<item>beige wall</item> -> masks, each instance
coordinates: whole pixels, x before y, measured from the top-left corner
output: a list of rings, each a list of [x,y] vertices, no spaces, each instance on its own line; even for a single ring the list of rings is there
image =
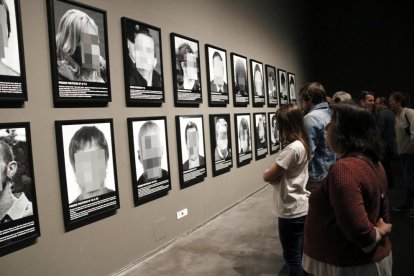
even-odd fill
[[[306,47],[307,32],[302,1],[246,0],[84,0],[85,3],[107,11],[112,95],[112,100],[107,107],[95,108],[53,108],[46,5],[46,0],[21,0],[22,18],[29,101],[21,108],[0,110],[0,122],[30,121],[31,126],[34,166],[41,233],[35,244],[0,258],[0,275],[103,275],[112,273],[147,254],[189,230],[198,226],[263,186],[261,172],[274,160],[271,156],[237,169],[234,153],[233,158],[234,166],[230,172],[213,178],[211,164],[208,113],[230,113],[232,122],[234,113],[273,111],[268,107],[260,108],[234,108],[231,96],[228,108],[208,108],[204,45],[208,43],[227,50],[230,65],[229,53],[233,52],[295,73],[298,89],[307,79],[308,69]],[[66,233],[63,224],[54,124],[54,120],[89,119],[96,118],[114,118],[115,145],[120,201],[121,207],[115,215]],[[125,102],[120,19],[123,15],[161,28],[166,101],[161,108],[127,108]],[[126,117],[167,116],[172,189],[167,196],[135,208],[133,202]],[[199,40],[202,76],[203,102],[199,108],[175,108],[173,102],[169,35],[171,31]],[[179,187],[174,115],[204,114],[208,176],[203,182],[182,190]],[[189,215],[176,221],[176,211],[188,207]],[[234,133],[232,133],[232,142],[235,147]],[[161,238],[155,242],[154,234]]]

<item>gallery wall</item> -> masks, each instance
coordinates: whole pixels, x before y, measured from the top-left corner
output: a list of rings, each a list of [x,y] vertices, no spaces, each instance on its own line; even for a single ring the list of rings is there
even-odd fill
[[[204,44],[210,44],[227,50],[227,64],[230,65],[230,51],[296,74],[297,89],[308,80],[309,71],[307,43],[309,34],[302,1],[206,0],[85,0],[81,2],[107,11],[110,71],[111,75],[112,101],[105,107],[54,107],[53,101],[46,0],[21,0],[21,7],[28,100],[22,107],[0,108],[0,122],[30,122],[32,143],[33,162],[41,236],[31,245],[0,257],[1,275],[104,275],[114,273],[207,221],[266,185],[262,180],[262,171],[274,160],[274,154],[258,161],[252,160],[250,164],[237,168],[235,154],[233,154],[233,167],[229,172],[216,177],[212,176],[208,114],[230,113],[232,123],[235,113],[273,112],[275,108],[252,107],[251,100],[248,107],[234,107],[232,96],[227,107],[209,107],[207,97],[207,77]],[[65,231],[60,192],[58,161],[54,121],[59,120],[113,118],[114,138],[120,207],[114,215],[70,231]],[[124,16],[161,28],[162,37],[165,101],[161,107],[127,107],[125,101],[124,71],[122,50],[121,19]],[[170,170],[172,188],[167,195],[134,208],[131,180],[131,170],[127,123],[128,117],[166,116],[169,147]],[[199,41],[203,103],[197,108],[174,107],[170,42],[169,36],[172,31]],[[181,189],[179,183],[176,132],[174,117],[178,115],[192,115],[203,114],[207,175],[203,182]],[[180,220],[176,220],[176,211],[188,208],[188,215]],[[232,126],[232,146],[236,145],[233,124]],[[232,75],[228,69],[228,80]],[[250,71],[249,67],[249,82],[251,88]]]

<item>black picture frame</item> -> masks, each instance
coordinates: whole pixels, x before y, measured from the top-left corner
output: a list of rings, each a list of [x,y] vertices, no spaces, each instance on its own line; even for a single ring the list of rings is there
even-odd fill
[[[75,106],[104,106],[111,101],[110,68],[109,59],[107,24],[107,16],[106,11],[74,1],[64,0],[48,0],[48,15],[49,37],[53,94],[53,98],[55,107]],[[66,22],[62,26],[72,26],[75,22],[79,22],[76,26],[80,25],[80,19],[88,17],[88,24],[82,28],[73,26],[71,31],[75,34],[71,36],[66,33],[70,30],[64,27],[60,31],[58,27],[60,22]],[[70,43],[70,41],[64,41],[63,37],[67,39],[74,36],[79,37],[79,42]],[[61,50],[64,43],[69,43],[75,49]],[[68,24],[67,20],[74,23]]]
[[[157,117],[127,118],[130,154],[131,168],[132,186],[135,206],[140,205],[159,198],[166,195],[171,188],[169,153],[167,127],[167,120],[165,116]]]
[[[126,101],[127,106],[161,106],[165,101],[162,49],[161,29],[157,27],[125,17],[121,18],[123,48],[124,70],[125,89]]]
[[[258,113],[253,113],[254,130],[255,146],[255,160],[259,160],[264,158],[267,156],[268,152],[268,146],[267,125],[266,120],[267,122],[266,113],[264,112],[260,112]]]
[[[180,185],[181,188],[186,188],[192,185],[202,182],[207,175],[204,132],[203,115],[176,115],[176,127],[177,143]],[[190,151],[198,151],[196,158],[192,158],[195,164],[191,164],[190,159]],[[192,134],[189,137],[188,134]],[[192,149],[189,147],[192,146]]]
[[[55,121],[57,147],[60,181],[61,196],[64,221],[66,231],[72,230],[114,214],[116,210],[120,207],[118,189],[114,141],[113,119],[91,119],[89,120],[73,120]]]
[[[268,123],[269,143],[269,150],[270,154],[274,154],[278,152],[279,151],[281,146],[280,139],[279,131],[277,125],[276,115],[275,112],[268,112]]]
[[[277,77],[276,68],[273,66],[266,64],[265,66],[266,78],[266,82],[267,102],[267,106],[270,107],[276,107],[278,104],[278,96],[277,81]]]
[[[0,106],[2,107],[12,103],[19,105],[28,100],[27,92],[25,64],[21,17],[20,0],[3,0],[4,5],[0,3],[0,21],[4,21],[5,24],[1,23],[0,26],[4,31],[0,32],[5,35],[0,38],[1,45],[0,50]],[[11,28],[8,30],[8,25]]]
[[[263,107],[265,103],[265,97],[264,76],[264,72],[263,63],[253,59],[250,59],[251,76],[252,88],[252,103],[253,107]]]
[[[209,44],[205,44],[206,65],[207,69],[207,78],[208,96],[208,100],[209,106],[226,106],[229,102],[229,93],[227,71],[227,54],[225,49],[219,48]]]
[[[248,72],[247,59],[246,57],[235,53],[230,53],[231,61],[232,80],[233,100],[233,105],[236,107],[248,107],[250,99],[249,88]]]
[[[288,97],[287,78],[286,71],[282,69],[278,68],[277,70],[278,74],[278,78],[279,102],[280,105],[289,103],[288,102]]]
[[[212,172],[214,177],[225,173],[230,171],[233,166],[232,153],[231,130],[230,114],[209,114],[210,134],[211,154],[212,168]]]
[[[236,161],[237,167],[241,167],[250,163],[252,159],[252,140],[251,135],[252,137],[251,124],[251,117],[249,113],[235,113],[234,116],[236,145],[237,151],[237,156]]]
[[[0,146],[2,149],[0,152],[0,175],[2,195],[0,202],[1,209],[0,216],[0,256],[10,253],[21,248],[29,243],[33,243],[36,238],[40,236],[40,232],[33,164],[30,124],[29,122],[19,122],[17,123],[0,123]],[[7,195],[14,197],[17,201],[8,209],[3,208],[4,199]],[[2,174],[7,174],[7,177]]]
[[[288,84],[289,90],[288,88],[289,94],[288,92],[289,103],[296,104],[297,104],[296,87],[296,81],[295,74],[291,73],[292,72],[287,72],[287,76]]]
[[[201,102],[202,104],[202,92],[200,62],[199,41],[176,33],[170,33],[170,38],[172,62],[173,88],[174,90],[174,102],[176,107],[183,107],[187,106],[192,107],[198,107]],[[190,63],[187,61],[190,57]]]

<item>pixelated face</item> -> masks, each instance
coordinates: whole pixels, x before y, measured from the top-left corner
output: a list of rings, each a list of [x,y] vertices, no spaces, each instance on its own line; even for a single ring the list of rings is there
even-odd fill
[[[217,85],[218,85],[222,86],[224,83],[224,70],[223,61],[218,56],[213,59],[214,78],[213,82]]]
[[[146,35],[142,34],[138,34],[135,38],[135,58],[136,68],[139,69],[149,71],[153,70],[156,64],[155,56],[155,52],[154,48],[155,46],[154,42],[152,38]]]
[[[216,141],[218,149],[222,152],[226,152],[227,150],[228,145],[227,130],[227,123],[225,120],[221,119],[220,118],[217,122],[216,135]]]
[[[82,63],[82,68],[93,70],[99,70],[100,66],[100,62],[99,57],[100,59],[99,37],[93,26],[89,24],[89,25],[84,28],[81,33],[80,45],[81,49]]]
[[[186,74],[188,79],[191,80],[198,80],[198,72],[197,61],[197,57],[196,55],[191,53],[187,53],[186,56]]]
[[[85,147],[74,154],[75,160],[75,171],[77,182],[83,192],[90,192],[95,191],[100,189],[104,186],[104,182],[106,175],[106,165],[105,150],[101,148],[93,142],[85,145]]]
[[[160,171],[161,163],[163,152],[163,147],[162,147],[159,134],[154,131],[148,134],[141,137],[140,140],[141,155],[141,160],[144,170],[146,173],[148,178],[156,178],[160,176]]]
[[[194,160],[194,161],[197,160],[199,153],[199,144],[198,140],[199,138],[197,130],[194,128],[189,128],[187,131],[187,147],[189,155],[189,159]]]
[[[366,108],[371,111],[374,107],[375,103],[374,98],[375,97],[369,94],[367,94],[364,101],[362,101],[362,106]]]
[[[8,47],[8,34],[7,19],[7,15],[5,7],[2,5],[0,5],[0,58],[5,58],[5,48]]]
[[[256,71],[254,77],[254,81],[255,91],[259,96],[263,95],[262,87],[263,83],[262,80],[262,76],[260,72],[261,71]]]
[[[243,152],[246,152],[248,149],[248,140],[249,138],[248,131],[247,129],[243,129],[240,134],[239,137],[240,143],[240,147]]]

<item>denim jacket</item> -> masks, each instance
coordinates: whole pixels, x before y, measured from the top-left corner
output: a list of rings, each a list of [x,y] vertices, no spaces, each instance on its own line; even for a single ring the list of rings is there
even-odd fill
[[[326,147],[326,141],[327,133],[325,129],[326,125],[331,121],[331,113],[327,102],[323,102],[314,106],[309,113],[305,115],[304,120],[305,127],[307,131],[312,157],[309,163],[309,180],[314,181],[318,181],[323,180],[327,176],[330,166],[335,162],[336,158],[335,153],[330,148]]]

